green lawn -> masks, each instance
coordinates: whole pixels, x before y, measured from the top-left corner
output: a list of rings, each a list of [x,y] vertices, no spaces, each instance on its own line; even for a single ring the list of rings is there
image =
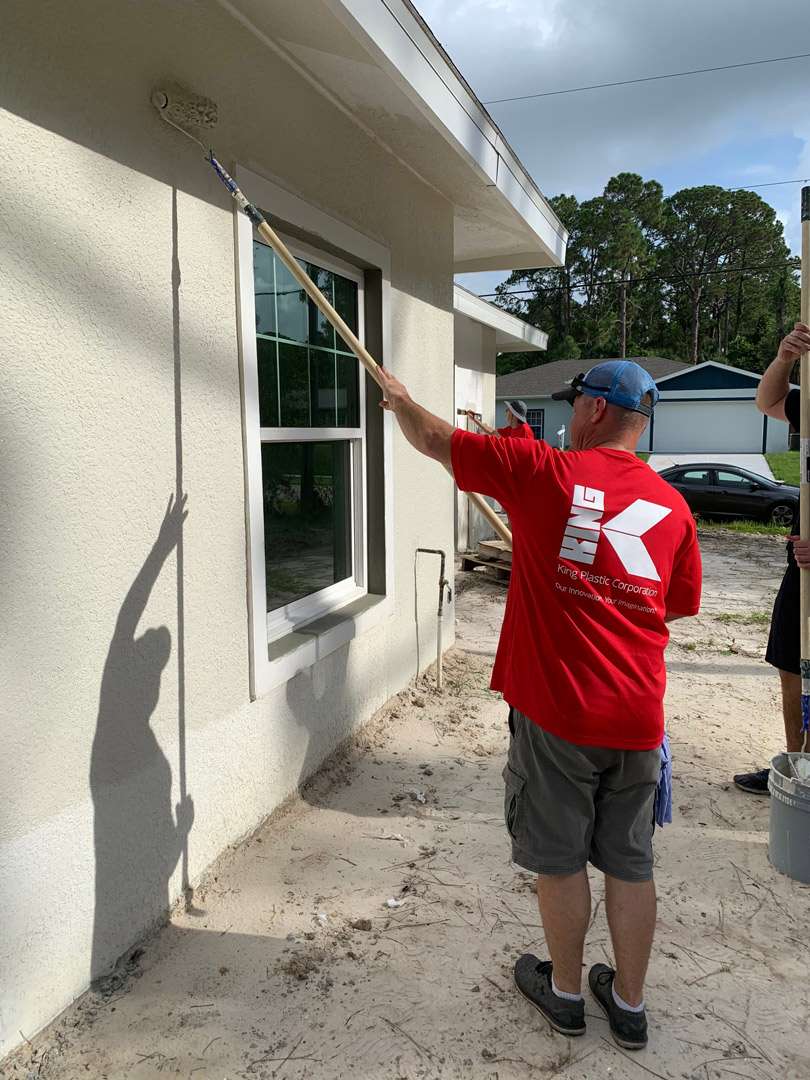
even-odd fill
[[[722,521],[718,520],[708,521],[701,519],[697,522],[700,532],[715,533],[731,532],[753,534],[761,534],[787,537],[790,530],[786,527],[775,525],[769,523],[743,520],[736,520]]]
[[[647,462],[650,456],[650,454],[646,452],[636,452],[636,456],[640,458],[642,461]]]
[[[776,479],[792,485],[798,486],[800,482],[799,457],[798,451],[788,451],[776,453],[769,453],[765,455],[767,461]]]

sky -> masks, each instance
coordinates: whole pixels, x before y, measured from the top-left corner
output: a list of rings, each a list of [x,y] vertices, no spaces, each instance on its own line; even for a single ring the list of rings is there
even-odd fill
[[[666,192],[703,184],[738,186],[810,176],[810,58],[520,102],[487,105],[491,114],[544,194],[570,193],[583,200],[601,192],[607,180],[618,171],[630,171],[661,182]],[[482,102],[497,98],[810,52],[810,2],[804,0],[576,0],[415,0],[416,5]],[[777,210],[790,248],[800,252],[799,202],[801,183],[757,190]],[[461,275],[459,280],[477,293],[490,291],[506,274]]]

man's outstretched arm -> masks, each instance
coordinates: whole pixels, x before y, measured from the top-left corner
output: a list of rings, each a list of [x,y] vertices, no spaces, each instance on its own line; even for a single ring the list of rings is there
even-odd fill
[[[380,368],[379,379],[383,395],[382,407],[394,413],[406,438],[413,447],[421,453],[439,462],[451,472],[451,442],[454,430],[453,426],[414,402],[404,385],[387,372],[384,368]]]

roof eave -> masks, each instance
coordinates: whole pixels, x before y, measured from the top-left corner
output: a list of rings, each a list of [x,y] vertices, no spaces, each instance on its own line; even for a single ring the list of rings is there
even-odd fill
[[[496,331],[496,352],[536,352],[543,351],[547,348],[548,336],[545,332],[525,322],[494,304],[492,304],[459,285],[454,285],[454,308],[455,312]]]
[[[442,193],[454,204],[456,272],[481,269],[491,270],[561,265],[564,261],[568,233],[480,101],[471,90],[409,0],[318,0],[344,27],[388,83],[438,141],[435,149],[446,146],[448,183]],[[368,85],[369,66],[353,62],[331,65],[319,58],[334,59],[317,50],[307,51],[284,39],[283,8],[272,12],[259,0],[218,0],[226,9],[298,67],[318,88],[403,163],[436,190],[436,163],[443,155],[413,140],[413,124],[400,146],[399,135],[386,120],[386,110],[363,101],[363,87]],[[458,167],[469,170],[472,198],[458,197],[457,186],[450,179]]]

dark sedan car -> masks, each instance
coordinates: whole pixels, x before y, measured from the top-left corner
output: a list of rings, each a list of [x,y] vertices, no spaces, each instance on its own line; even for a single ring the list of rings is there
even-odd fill
[[[782,526],[790,526],[799,502],[799,489],[764,477],[735,466],[710,463],[689,464],[666,468],[659,474],[681,493],[694,513],[706,517],[730,517],[765,521]]]

